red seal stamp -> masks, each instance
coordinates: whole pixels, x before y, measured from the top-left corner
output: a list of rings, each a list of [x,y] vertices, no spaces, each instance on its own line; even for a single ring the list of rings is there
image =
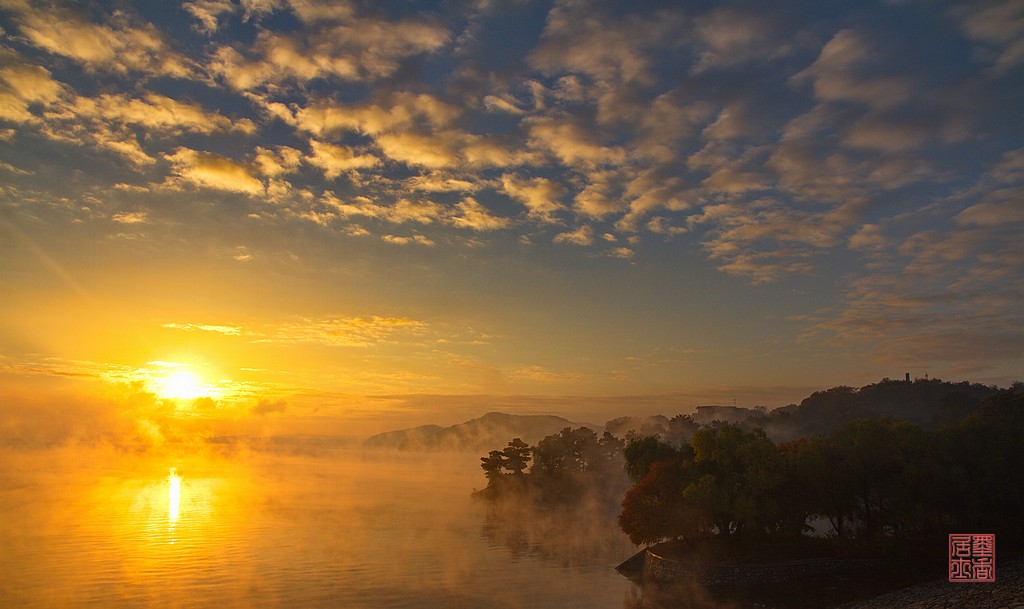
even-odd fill
[[[949,555],[948,578],[949,582],[995,582],[995,534],[949,534]]]

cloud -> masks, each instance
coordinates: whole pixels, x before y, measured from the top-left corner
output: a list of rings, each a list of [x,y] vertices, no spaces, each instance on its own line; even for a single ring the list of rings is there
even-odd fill
[[[620,230],[628,232],[637,232],[640,221],[649,214],[659,210],[679,211],[691,208],[691,198],[696,198],[697,194],[685,188],[685,182],[679,177],[671,174],[662,169],[651,169],[640,172],[628,182],[621,197],[628,202],[628,212],[617,221],[615,226]],[[666,234],[677,234],[686,231],[681,227],[671,227],[666,223],[656,223],[653,225]]]
[[[292,33],[260,32],[250,53],[245,53],[224,45],[215,54],[212,68],[233,88],[243,90],[270,84],[280,85],[291,81],[304,83],[316,78],[336,78],[347,81],[372,80],[392,75],[406,58],[438,50],[448,41],[449,35],[443,25],[421,18],[388,21],[370,17],[354,17],[345,21]]]
[[[1020,201],[1024,198],[1024,149],[1018,149],[1007,152],[984,173],[973,187],[961,195],[969,204],[952,218],[959,227],[981,227],[991,229],[1009,229],[1024,223],[1024,214],[1021,209]]]
[[[696,43],[701,50],[698,61],[691,67],[691,72],[697,74],[714,69],[730,67],[750,61],[761,61],[787,54],[789,46],[778,41],[778,33],[779,27],[773,15],[748,13],[729,7],[715,8],[703,15],[694,19]]]
[[[856,29],[844,29],[836,34],[823,48],[818,58],[812,65],[790,78],[793,83],[812,82],[816,99],[827,102],[857,102],[872,108],[885,109],[900,105],[910,100],[914,93],[914,84],[908,77],[884,72],[879,69],[887,58],[878,51],[880,45],[864,32]]]
[[[965,140],[970,136],[968,118],[959,113],[951,113],[942,108],[929,108],[927,113],[922,112],[923,108],[917,108],[912,112],[893,113],[871,112],[852,122],[846,128],[843,140],[844,144],[851,147],[888,153],[902,153],[938,143],[953,143]]]
[[[484,232],[502,229],[509,227],[511,223],[509,219],[491,214],[489,210],[471,197],[466,197],[456,205],[447,221],[454,226],[461,228],[466,228],[476,231]]]
[[[414,235],[410,237],[401,236],[397,236],[389,234],[385,234],[380,238],[385,242],[398,245],[404,245],[417,244],[430,247],[435,245],[435,242],[428,238],[422,235]]]
[[[1024,182],[1024,148],[1017,149],[1005,152],[1002,157],[992,168],[987,174],[1000,183]]]
[[[451,134],[445,133],[427,134],[410,132],[388,133],[377,136],[376,142],[387,157],[411,165],[420,166],[432,169],[441,169],[453,167],[459,163],[460,157],[454,147],[455,141]]]
[[[528,217],[542,223],[559,223],[556,213],[567,209],[559,200],[568,194],[568,190],[556,181],[545,178],[520,178],[514,174],[504,174],[502,178],[502,188],[509,196],[523,204],[528,210]]]
[[[663,11],[649,15],[634,14],[613,16],[602,14],[600,6],[586,2],[565,2],[551,8],[539,45],[529,54],[529,63],[547,76],[565,72],[584,74],[604,83],[650,83],[653,77],[651,68],[654,56],[664,45],[675,43],[674,37],[680,29],[682,17],[678,12]]]
[[[277,146],[273,150],[261,147],[256,147],[256,154],[253,160],[253,164],[258,170],[261,175],[274,178],[293,173],[300,167],[305,156],[300,150],[286,146]]]
[[[930,132],[902,122],[871,121],[861,120],[851,126],[846,135],[844,142],[848,146],[856,148],[886,152],[902,152],[923,146],[929,138]]]
[[[481,181],[473,181],[459,177],[448,176],[436,173],[432,174],[414,176],[404,181],[407,189],[428,192],[471,192],[479,190],[485,186]]]
[[[139,98],[123,94],[103,94],[93,97],[76,95],[63,85],[51,80],[49,85],[44,84],[48,75],[23,66],[13,71],[7,66],[0,69],[0,78],[17,85],[21,92],[14,101],[21,101],[20,107],[4,102],[4,90],[0,83],[0,115],[7,109],[10,119],[35,122],[43,136],[53,140],[76,145],[90,145],[101,150],[111,151],[132,163],[136,168],[152,165],[156,160],[141,145],[140,138],[150,144],[163,137],[171,137],[186,133],[212,134],[233,132],[250,135],[257,127],[249,119],[233,119],[216,112],[208,111],[196,104],[177,100],[150,92]],[[29,103],[42,107],[38,115],[27,112],[26,97]]]
[[[560,233],[554,236],[553,241],[556,243],[565,243],[582,246],[588,246],[592,244],[594,239],[593,230],[591,226],[587,225],[583,225],[572,231]]]
[[[871,173],[878,168],[878,164],[859,161],[851,155],[835,148],[834,139],[827,134],[835,129],[830,111],[822,104],[810,111],[790,120],[783,129],[782,138],[773,146],[763,166],[773,171],[778,188],[802,201],[811,202],[815,201],[836,204],[840,202],[859,203],[868,199]]]
[[[971,39],[989,45],[995,73],[1001,74],[1024,62],[1024,8],[1014,0],[970,2],[961,4],[951,10],[951,16]]]
[[[583,217],[599,219],[621,212],[628,207],[628,203],[622,196],[621,190],[623,186],[624,174],[618,171],[599,171],[588,173],[588,180],[582,189],[575,194],[573,208]]]
[[[510,100],[502,97],[491,95],[486,95],[483,99],[483,103],[486,109],[490,110],[503,112],[514,115],[524,115],[528,111],[522,108],[517,105],[516,100]]]
[[[315,140],[309,140],[313,155],[307,159],[309,163],[322,169],[327,179],[332,179],[344,172],[355,170],[372,168],[380,164],[380,159],[370,154],[358,155],[350,148],[346,146],[340,146]]]
[[[771,177],[763,170],[764,160],[769,153],[769,149],[761,146],[746,145],[727,140],[711,139],[702,149],[688,158],[686,162],[689,168],[708,173],[707,177],[702,180],[701,186],[705,191],[718,193],[737,194],[766,189],[772,185]]]
[[[942,207],[939,231],[926,235],[943,241],[952,227],[977,236],[1017,220],[1013,185],[955,203],[935,193],[966,188],[971,173],[1015,142],[1001,130],[1015,90],[987,66],[1015,66],[1012,49],[1019,39],[1019,3],[979,1],[920,22],[906,7],[877,6],[862,14],[807,15],[735,4],[703,8],[556,2],[545,23],[516,19],[516,44],[501,51],[500,66],[490,54],[457,55],[453,39],[471,18],[458,10],[383,10],[369,3],[189,0],[161,33],[128,7],[117,15],[74,9],[71,4],[5,3],[9,44],[20,50],[0,66],[0,113],[13,122],[4,130],[11,168],[46,175],[48,159],[68,159],[68,183],[150,183],[170,167],[167,186],[192,185],[264,196],[278,205],[230,209],[255,215],[261,228],[299,216],[331,227],[335,235],[374,231],[363,247],[380,247],[383,233],[412,244],[418,231],[445,247],[470,241],[444,231],[513,228],[538,241],[592,227],[595,251],[563,252],[582,257],[627,245],[639,254],[647,241],[681,256],[699,246],[714,267],[760,281],[827,265],[827,253],[868,258],[897,251],[893,244],[926,231],[890,220],[916,207]],[[97,229],[126,231],[127,222],[149,218],[146,234],[157,236],[156,211],[145,207],[158,193],[118,191],[116,201],[96,203],[74,196],[52,204],[97,219]],[[153,79],[160,57],[187,49],[195,55],[186,77]],[[941,52],[942,65],[892,52],[902,45]],[[14,202],[27,174],[7,175],[3,195]],[[502,41],[506,25],[491,16],[477,30]],[[36,20],[47,17],[67,48],[57,49]],[[887,25],[894,15],[914,24],[903,36]],[[934,25],[956,38],[928,47]],[[235,243],[249,240],[232,238],[216,252],[229,264]],[[935,263],[914,240],[916,263]],[[974,256],[1004,256],[1006,252],[973,249]],[[869,12],[880,27],[857,26]],[[21,206],[46,222],[41,206]],[[396,41],[379,44],[389,29]],[[1009,158],[1004,173],[1019,172]]]
[[[713,227],[704,234],[703,247],[710,259],[718,263],[719,269],[730,274],[749,277],[755,283],[771,282],[787,274],[801,274],[810,272],[815,266],[809,261],[813,251],[834,247],[839,244],[847,225],[845,219],[831,211],[802,210],[789,207],[769,197],[743,203],[727,203],[707,205],[699,213],[687,217],[691,229],[707,224]]]
[[[144,211],[136,211],[134,212],[120,212],[115,214],[110,218],[115,222],[125,224],[131,224],[146,223],[149,221],[148,214]]]
[[[261,194],[265,192],[264,184],[255,177],[249,168],[225,157],[212,153],[196,151],[180,146],[173,154],[164,155],[166,159],[171,161],[175,178],[198,186],[251,195]]]
[[[21,123],[38,121],[39,117],[29,107],[38,104],[46,106],[59,101],[64,91],[64,86],[52,78],[51,72],[43,67],[26,63],[23,58],[11,51],[0,49],[0,119]]]
[[[141,383],[150,379],[150,372],[131,366],[57,357],[44,357],[42,358],[10,362],[5,362],[1,364],[3,371],[19,375],[64,377],[71,379],[100,380],[113,383]]]
[[[303,23],[312,24],[324,21],[338,21],[349,20],[356,16],[356,8],[355,3],[344,0],[286,0],[286,4]],[[259,6],[264,12],[268,11],[268,6],[273,9],[280,8],[281,2],[274,0],[249,0],[255,5]]]
[[[984,370],[1001,361],[1021,359],[1019,346],[1024,339],[1024,333],[1015,329],[1022,327],[1021,314],[1011,305],[1013,293],[1020,294],[1019,286],[1010,291],[993,286],[982,289],[951,288],[949,275],[923,278],[916,272],[898,274],[865,276],[851,283],[847,290],[845,307],[835,315],[819,320],[811,326],[801,339],[805,342],[821,343],[846,351],[859,347],[872,350],[872,355],[885,363],[935,368],[954,364]]]
[[[958,224],[969,226],[1005,227],[1005,226],[1024,223],[1024,206],[1020,205],[1024,198],[1024,187],[1019,187],[998,193],[994,193],[993,197],[989,200],[974,204],[958,214],[954,219]]]
[[[874,257],[884,257],[884,262],[851,279],[846,285],[842,306],[836,311],[823,311],[809,326],[803,339],[807,342],[821,342],[841,350],[867,349],[887,362],[935,368],[987,370],[1007,361],[1019,361],[1024,322],[1018,303],[1024,298],[1024,284],[1019,271],[1024,263],[1024,251],[1019,240],[1024,217],[1013,204],[1023,196],[1024,175],[1014,172],[1020,156],[1011,151],[978,178],[973,186],[917,212],[888,218],[884,225],[866,224],[849,239],[849,246]]]
[[[243,17],[244,21],[258,21],[260,18],[284,7],[284,0],[240,0],[240,4],[243,10]],[[346,6],[339,2],[334,6]]]
[[[382,217],[393,223],[416,222],[422,224],[431,224],[444,216],[444,207],[432,201],[423,199],[408,199],[404,198],[397,201],[387,209]]]
[[[302,318],[290,323],[280,324],[270,330],[256,342],[287,344],[308,343],[339,347],[369,347],[401,338],[415,336],[425,333],[429,329],[426,323],[405,317],[390,317],[373,316],[340,318],[331,317],[315,318]]]
[[[663,217],[653,217],[644,227],[649,231],[655,234],[666,235],[674,235],[686,233],[689,229],[685,227],[672,225],[669,220]]]
[[[207,111],[198,104],[180,101],[149,91],[141,100],[123,95],[104,94],[94,98],[78,97],[66,109],[77,119],[97,119],[121,124],[141,127],[148,131],[157,131],[170,135],[186,132],[206,134],[235,131],[243,133],[253,133],[257,127],[249,119],[233,119],[216,112]]]
[[[273,400],[266,398],[260,398],[256,405],[252,407],[251,412],[258,415],[266,415],[274,413],[280,413],[286,411],[288,406],[286,401],[281,399]]]
[[[228,336],[239,336],[242,332],[243,328],[239,326],[213,325],[194,324],[164,323],[162,327],[171,329],[175,329],[187,331],[200,331],[216,333]]]
[[[444,218],[446,213],[445,207],[430,200],[422,199],[403,198],[390,205],[376,203],[365,197],[355,197],[351,203],[345,203],[330,194],[324,196],[324,201],[331,207],[346,217],[361,216],[375,218],[397,224],[412,222],[423,224],[431,224]]]
[[[468,134],[463,137],[462,147],[460,153],[466,166],[473,169],[504,168],[522,164],[535,162],[534,155],[530,153],[511,148],[504,137],[496,136],[483,136]]]
[[[427,131],[449,127],[461,112],[458,108],[434,95],[424,93],[396,92],[382,102],[346,105],[329,100],[317,100],[299,109],[295,114],[294,120],[298,127],[313,134],[324,136],[346,132],[357,132],[367,135],[375,135],[388,132],[402,132],[418,127]]]
[[[554,371],[539,365],[530,365],[521,367],[508,369],[505,373],[510,379],[520,381],[530,381],[548,383],[571,383],[588,378],[591,375],[580,373]]]
[[[104,150],[115,153],[138,168],[154,164],[156,160],[142,148],[134,131],[125,125],[111,125],[101,122],[74,124],[69,124],[58,121],[52,121],[41,130],[45,136],[53,140],[76,144],[91,144],[100,150]]]
[[[713,122],[704,129],[701,134],[705,138],[711,140],[731,140],[744,139],[753,134],[750,126],[752,110],[747,103],[747,101],[730,103],[721,110]]]
[[[75,11],[65,8],[37,7],[25,2],[11,2],[5,7],[15,14],[15,20],[21,33],[30,44],[54,54],[70,58],[91,69],[119,72],[140,72],[151,75],[186,77],[193,73],[192,62],[170,48],[157,28],[149,24],[136,24],[127,13],[120,11],[111,14],[105,24],[90,23]]]
[[[728,203],[705,206],[701,214],[689,217],[692,223],[712,222],[720,228],[718,242],[753,242],[765,240],[803,244],[819,248],[831,247],[838,243],[838,235],[845,229],[841,224],[829,224],[827,215],[790,208],[772,199],[761,199],[741,205]]]
[[[852,249],[866,251],[879,251],[884,249],[890,245],[890,244],[883,234],[880,226],[876,224],[865,224],[854,234],[848,239],[848,246]]]
[[[714,112],[715,106],[707,101],[692,101],[679,88],[657,96],[640,113],[636,135],[630,145],[631,155],[663,163],[674,162],[680,157],[680,151],[686,147],[700,126],[706,124]]]
[[[194,1],[182,3],[182,8],[191,14],[197,21],[196,28],[208,34],[215,33],[219,28],[218,18],[220,15],[233,13],[239,8],[229,0],[192,0]]]
[[[559,159],[565,166],[582,170],[595,169],[603,166],[621,164],[627,159],[624,150],[619,147],[601,145],[599,135],[587,129],[575,119],[569,116],[531,118],[524,122],[528,125],[529,142],[532,147],[549,152]]]
[[[0,162],[0,169],[16,175],[33,175],[33,172],[26,170],[20,169],[8,163],[4,162]],[[0,117],[2,117],[2,111],[0,111]]]

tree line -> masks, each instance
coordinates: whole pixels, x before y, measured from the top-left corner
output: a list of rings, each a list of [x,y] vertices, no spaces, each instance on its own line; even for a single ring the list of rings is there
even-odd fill
[[[814,394],[807,402],[815,416],[821,416],[826,402],[846,406],[861,394],[890,394],[917,386],[935,395],[941,419],[934,416],[932,424],[883,417],[857,418],[808,436],[776,442],[757,424],[763,415],[738,424],[715,423],[699,426],[687,414],[666,419],[657,432],[647,435],[632,430],[624,440],[606,430],[601,436],[586,427],[564,429],[531,446],[517,438],[480,459],[489,486],[480,493],[487,497],[529,497],[542,504],[568,503],[595,493],[622,505],[618,524],[635,544],[651,544],[666,540],[720,538],[732,543],[794,540],[811,533],[809,522],[828,522],[828,536],[840,541],[912,540],[960,531],[997,533],[1002,548],[1018,552],[1024,545],[1024,408],[1024,384],[1003,391],[964,385],[887,381],[858,390],[840,388]],[[951,423],[953,411],[962,416]]]
[[[956,423],[929,430],[911,422],[878,418],[853,420],[829,432],[778,444],[771,441],[762,429],[726,424],[700,428],[689,443],[672,444],[655,437],[635,438],[624,448],[625,468],[635,485],[624,496],[619,524],[635,544],[648,544],[665,540],[715,537],[739,539],[800,537],[808,532],[808,521],[815,516],[828,520],[831,536],[841,539],[915,538],[954,531],[995,532],[1012,548],[1024,546],[1024,403],[1024,393],[1019,387],[989,397],[971,414]]]
[[[578,500],[581,496],[595,492],[604,494],[625,491],[621,483],[623,468],[623,450],[626,442],[606,431],[600,436],[594,431],[586,427],[573,428],[567,426],[558,433],[545,437],[532,447],[519,438],[513,438],[503,450],[491,450],[487,456],[481,457],[481,465],[489,484],[482,492],[483,496],[493,498],[511,495],[530,495],[534,500],[547,504],[562,503]]]

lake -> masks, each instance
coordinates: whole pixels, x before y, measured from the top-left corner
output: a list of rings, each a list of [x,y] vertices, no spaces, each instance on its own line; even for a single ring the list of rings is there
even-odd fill
[[[498,510],[469,496],[485,483],[477,455],[374,452],[335,448],[312,453],[251,451],[239,448],[201,448],[134,453],[108,448],[69,447],[41,450],[3,450],[0,460],[0,607],[369,607],[380,608],[481,607],[641,607],[641,591],[613,569],[636,550],[615,526],[615,513],[593,509],[538,518],[515,510]]]

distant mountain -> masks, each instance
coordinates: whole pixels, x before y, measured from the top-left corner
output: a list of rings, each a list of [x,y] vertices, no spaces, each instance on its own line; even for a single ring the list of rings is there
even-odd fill
[[[814,392],[800,403],[772,410],[766,414],[754,414],[746,419],[746,424],[762,426],[770,437],[777,442],[824,433],[856,419],[883,417],[895,420],[907,420],[928,428],[935,428],[941,425],[958,421],[972,412],[986,399],[1000,391],[997,387],[966,382],[946,382],[936,379],[919,379],[912,381],[883,379],[882,381],[859,388],[840,386],[823,391]]]
[[[693,414],[676,416],[670,419],[661,415],[643,417],[625,416],[613,419],[606,424],[605,429],[618,437],[643,436],[657,436],[673,444],[689,440],[698,425],[702,426],[732,423],[748,427],[762,427],[773,441],[780,442],[826,433],[853,420],[880,417],[914,422],[926,428],[933,428],[958,421],[970,414],[986,399],[1000,391],[997,387],[967,382],[946,382],[936,379],[898,380],[885,379],[860,388],[841,386],[813,393],[799,403],[770,410],[762,406],[751,408],[731,406],[698,406]]]
[[[599,433],[606,430],[619,437],[642,436],[657,436],[674,444],[688,442],[699,426],[733,423],[748,427],[762,427],[773,441],[782,442],[823,433],[856,419],[880,417],[908,420],[930,428],[957,421],[969,414],[986,398],[997,392],[999,388],[965,382],[954,383],[931,379],[909,381],[885,379],[858,389],[842,386],[812,393],[800,403],[770,410],[762,406],[747,408],[732,406],[697,406],[695,413],[669,418],[661,415],[618,417],[601,426],[571,421],[562,417],[546,415],[514,415],[495,412],[449,427],[429,425],[377,434],[366,439],[362,446],[369,448],[432,451],[487,451],[503,448],[510,439],[518,437],[531,446],[564,428],[585,426]]]
[[[425,425],[417,427],[381,433],[372,436],[366,439],[363,443],[364,447],[373,448],[399,449],[407,443],[412,444],[416,444],[431,436],[435,435],[446,428],[436,425]]]
[[[535,444],[546,436],[556,433],[566,427],[577,427],[581,424],[554,415],[514,415],[497,412],[492,412],[477,418],[447,427],[429,425],[377,434],[364,440],[364,447],[404,450],[441,451],[475,451],[500,449],[516,436],[529,444]]]

